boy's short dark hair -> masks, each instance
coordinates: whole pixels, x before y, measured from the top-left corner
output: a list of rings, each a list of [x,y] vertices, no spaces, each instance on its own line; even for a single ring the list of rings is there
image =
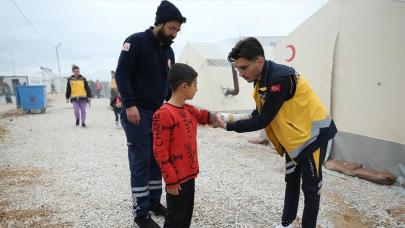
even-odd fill
[[[230,62],[234,62],[239,58],[244,58],[248,60],[252,60],[258,57],[265,57],[263,48],[259,41],[256,38],[252,37],[247,37],[247,38],[240,40],[231,51],[228,56],[228,61]]]
[[[182,83],[186,83],[189,85],[197,78],[198,74],[192,67],[182,63],[176,63],[172,65],[170,70],[168,74],[168,83],[172,91],[175,91]]]
[[[73,64],[72,67],[72,72],[77,69],[79,69],[79,67],[77,65]]]

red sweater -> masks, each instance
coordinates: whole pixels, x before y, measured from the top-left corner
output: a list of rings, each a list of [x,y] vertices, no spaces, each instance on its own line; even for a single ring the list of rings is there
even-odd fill
[[[177,107],[165,102],[154,114],[152,122],[154,156],[161,170],[163,178],[167,187],[171,188],[178,187],[178,185],[195,178],[199,172],[199,168],[197,150],[197,124],[209,124],[210,114],[207,110],[197,110],[194,106],[186,104],[182,107]]]

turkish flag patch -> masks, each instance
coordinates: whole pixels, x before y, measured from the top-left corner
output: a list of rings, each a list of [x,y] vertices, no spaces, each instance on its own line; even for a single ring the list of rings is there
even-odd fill
[[[274,84],[276,85],[271,85],[270,90],[271,93],[277,93],[281,91],[281,85],[279,84]]]

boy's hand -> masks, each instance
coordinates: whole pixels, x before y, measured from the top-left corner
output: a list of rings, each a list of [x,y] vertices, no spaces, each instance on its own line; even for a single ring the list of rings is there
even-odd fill
[[[225,128],[225,123],[220,114],[215,114],[215,117],[212,123],[212,127],[217,128],[217,127],[224,128]]]
[[[167,191],[168,194],[175,195],[179,195],[180,191],[182,190],[180,185],[178,185],[178,186],[170,188],[171,187],[166,187]]]

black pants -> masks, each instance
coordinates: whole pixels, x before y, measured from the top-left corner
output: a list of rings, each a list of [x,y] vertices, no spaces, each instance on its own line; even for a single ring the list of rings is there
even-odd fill
[[[190,227],[193,211],[194,204],[195,186],[195,181],[196,180],[192,179],[180,185],[182,189],[179,195],[176,196],[166,193],[167,211],[164,224],[164,228],[186,228]]]
[[[320,197],[320,192],[322,185],[322,165],[325,158],[327,147],[327,142],[323,143],[319,144],[319,146],[315,151],[307,153],[307,154],[298,164],[294,163],[288,155],[286,155],[286,171],[285,178],[286,184],[284,204],[284,208],[282,218],[282,224],[286,226],[294,221],[296,217],[298,207],[300,191],[300,180],[302,176],[302,188],[304,195],[304,209],[302,219],[302,228],[316,228],[317,217],[319,209]]]
[[[115,117],[115,121],[117,121],[121,120],[121,108],[116,108],[114,107],[113,109]]]

